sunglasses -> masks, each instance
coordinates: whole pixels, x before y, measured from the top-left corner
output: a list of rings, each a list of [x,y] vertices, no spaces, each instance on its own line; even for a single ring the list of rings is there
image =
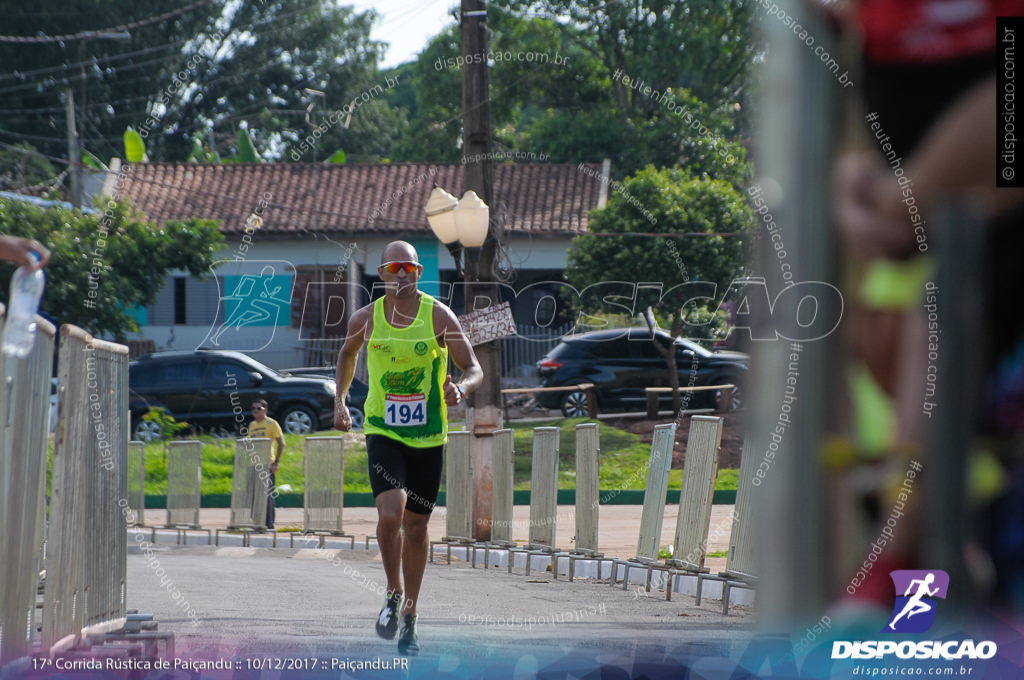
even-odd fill
[[[392,274],[397,274],[400,270],[404,270],[408,275],[418,271],[422,270],[422,265],[416,262],[402,261],[392,261],[381,264],[379,268],[384,270]]]

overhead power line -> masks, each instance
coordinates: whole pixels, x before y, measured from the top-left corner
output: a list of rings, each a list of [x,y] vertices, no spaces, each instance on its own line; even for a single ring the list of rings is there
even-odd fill
[[[0,87],[0,93],[7,94],[41,88],[53,87],[56,81],[63,85],[81,81],[81,74],[70,72],[72,68],[84,66],[98,66],[107,65],[120,73],[170,59],[174,55],[165,55],[163,58],[117,66],[108,63],[113,60],[142,55],[183,45],[192,38],[146,48],[146,49],[68,64],[22,72],[0,73],[0,80],[11,79],[22,81],[15,84],[6,84]],[[254,35],[262,35],[279,29],[274,25],[281,20],[305,13],[317,7],[317,2],[312,3],[277,15],[267,20],[254,22],[250,27],[238,29]],[[116,75],[109,81],[120,84],[151,80],[151,75],[134,76],[127,78]],[[28,81],[22,76],[35,75],[43,75],[43,70],[50,76],[39,80]],[[313,16],[309,22],[310,26],[317,21]],[[64,107],[56,107],[59,111]]]
[[[51,43],[100,37],[104,34],[111,33],[120,33],[175,17],[211,1],[212,0],[200,0],[182,8],[149,18],[117,26],[80,32],[75,34],[68,34],[53,36],[22,36],[0,35],[0,42],[13,43]]]
[[[0,81],[11,79],[24,81],[27,77],[52,73],[58,74],[85,66],[97,66],[112,65],[111,61],[127,59],[156,51],[166,50],[183,45],[190,39],[183,39],[174,42],[153,46],[130,52],[119,53],[102,57],[93,58],[80,62],[66,63],[55,66],[43,67],[35,69],[5,73],[0,73]]]

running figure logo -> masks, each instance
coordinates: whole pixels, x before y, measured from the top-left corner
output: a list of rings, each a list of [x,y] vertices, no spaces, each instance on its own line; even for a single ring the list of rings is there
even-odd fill
[[[224,319],[221,324],[214,322],[199,347],[256,351],[264,349],[272,343],[277,325],[288,325],[291,306],[293,276],[289,274],[278,274],[279,269],[287,270],[293,266],[286,261],[252,261],[247,265],[262,264],[258,274],[246,273],[239,263],[230,263],[228,267],[215,272],[219,293],[217,317]]]
[[[919,633],[927,630],[933,625],[936,612],[936,598],[945,599],[948,590],[949,576],[944,570],[898,570],[890,573],[897,595],[892,617],[882,632],[891,633]]]

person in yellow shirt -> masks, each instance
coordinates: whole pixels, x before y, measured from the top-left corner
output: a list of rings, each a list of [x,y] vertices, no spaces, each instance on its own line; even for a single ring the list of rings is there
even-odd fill
[[[276,473],[286,444],[281,427],[276,421],[268,416],[268,403],[261,399],[253,402],[252,406],[253,420],[248,427],[248,436],[252,438],[260,438],[265,437],[274,440],[276,444],[276,455],[272,456],[269,472],[267,495],[266,527],[274,530],[275,508],[273,492],[276,484]]]

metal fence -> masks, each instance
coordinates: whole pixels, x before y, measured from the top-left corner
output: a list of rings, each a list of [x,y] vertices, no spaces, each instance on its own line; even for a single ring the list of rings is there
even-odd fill
[[[679,501],[673,555],[667,562],[688,571],[699,572],[704,570],[707,542],[724,420],[713,416],[691,416],[685,455],[683,481]]]
[[[557,511],[557,496],[559,452],[559,427],[539,427],[533,429],[533,443],[531,473],[531,492],[529,538],[529,548],[534,549],[554,548],[555,544]]]
[[[245,438],[237,440],[234,467],[229,528],[266,528],[267,503],[268,495],[274,491],[269,486],[269,479],[273,440],[266,438]]]
[[[472,492],[470,460],[471,433],[458,431],[449,433],[445,451],[446,501],[446,535],[442,538],[442,542],[471,542],[473,534],[472,501]]]
[[[641,524],[635,561],[653,561],[658,559],[659,546],[667,494],[669,472],[671,465],[676,427],[676,423],[655,425],[648,468],[643,508],[641,514]]]
[[[504,429],[494,432],[492,492],[492,510],[491,543],[513,545],[512,537],[514,494],[514,434],[512,429]]]
[[[598,553],[599,475],[600,444],[599,423],[584,423],[576,425],[576,506],[575,511],[576,535],[575,552]]]
[[[166,527],[186,527],[199,528],[200,522],[202,442],[196,440],[170,441],[168,447],[166,522]]]
[[[129,430],[128,415],[128,347],[95,339],[77,327],[65,325],[60,328],[58,418],[54,449],[49,531],[46,548],[46,583],[43,617],[43,647],[52,651],[63,650],[84,638],[123,627],[125,620],[125,585],[127,565],[127,541],[126,520],[121,508],[127,504],[126,468]]]
[[[500,339],[502,378],[510,381],[532,379],[536,376],[536,363],[558,344],[571,329],[571,324],[556,328],[518,326],[516,335]]]
[[[34,349],[24,360],[0,358],[4,378],[0,383],[0,471],[0,552],[3,561],[0,571],[0,664],[26,656],[31,652],[38,577],[41,568],[44,516],[50,381],[55,330],[52,325],[36,316],[38,327]]]
[[[144,512],[145,500],[145,446],[143,442],[137,441],[130,441],[127,463],[127,497],[128,503],[126,521],[134,526],[141,526],[145,524]]]
[[[317,367],[335,364],[340,350],[345,340],[344,336],[334,338],[322,338],[301,340],[298,347],[301,353],[302,365],[310,367]]]
[[[302,365],[306,367],[320,367],[336,365],[340,350],[345,340],[344,336],[337,338],[327,338],[303,340],[299,346]],[[357,361],[354,377],[364,382],[368,382],[368,373],[366,363],[366,352],[360,352]]]
[[[321,531],[326,532],[342,533],[343,529],[342,523],[344,491],[344,437],[307,437],[305,441],[304,474],[304,531],[309,532]]]
[[[558,327],[518,326],[517,334],[500,340],[501,354],[501,377],[508,382],[520,382],[535,383],[536,373],[536,363],[560,342],[562,337],[569,333],[573,326],[570,324]],[[301,354],[301,362],[303,366],[312,367],[334,366],[345,338],[326,338],[320,339],[303,340],[298,347]],[[365,358],[365,352],[360,352],[356,368],[355,377],[364,382],[369,381]]]

